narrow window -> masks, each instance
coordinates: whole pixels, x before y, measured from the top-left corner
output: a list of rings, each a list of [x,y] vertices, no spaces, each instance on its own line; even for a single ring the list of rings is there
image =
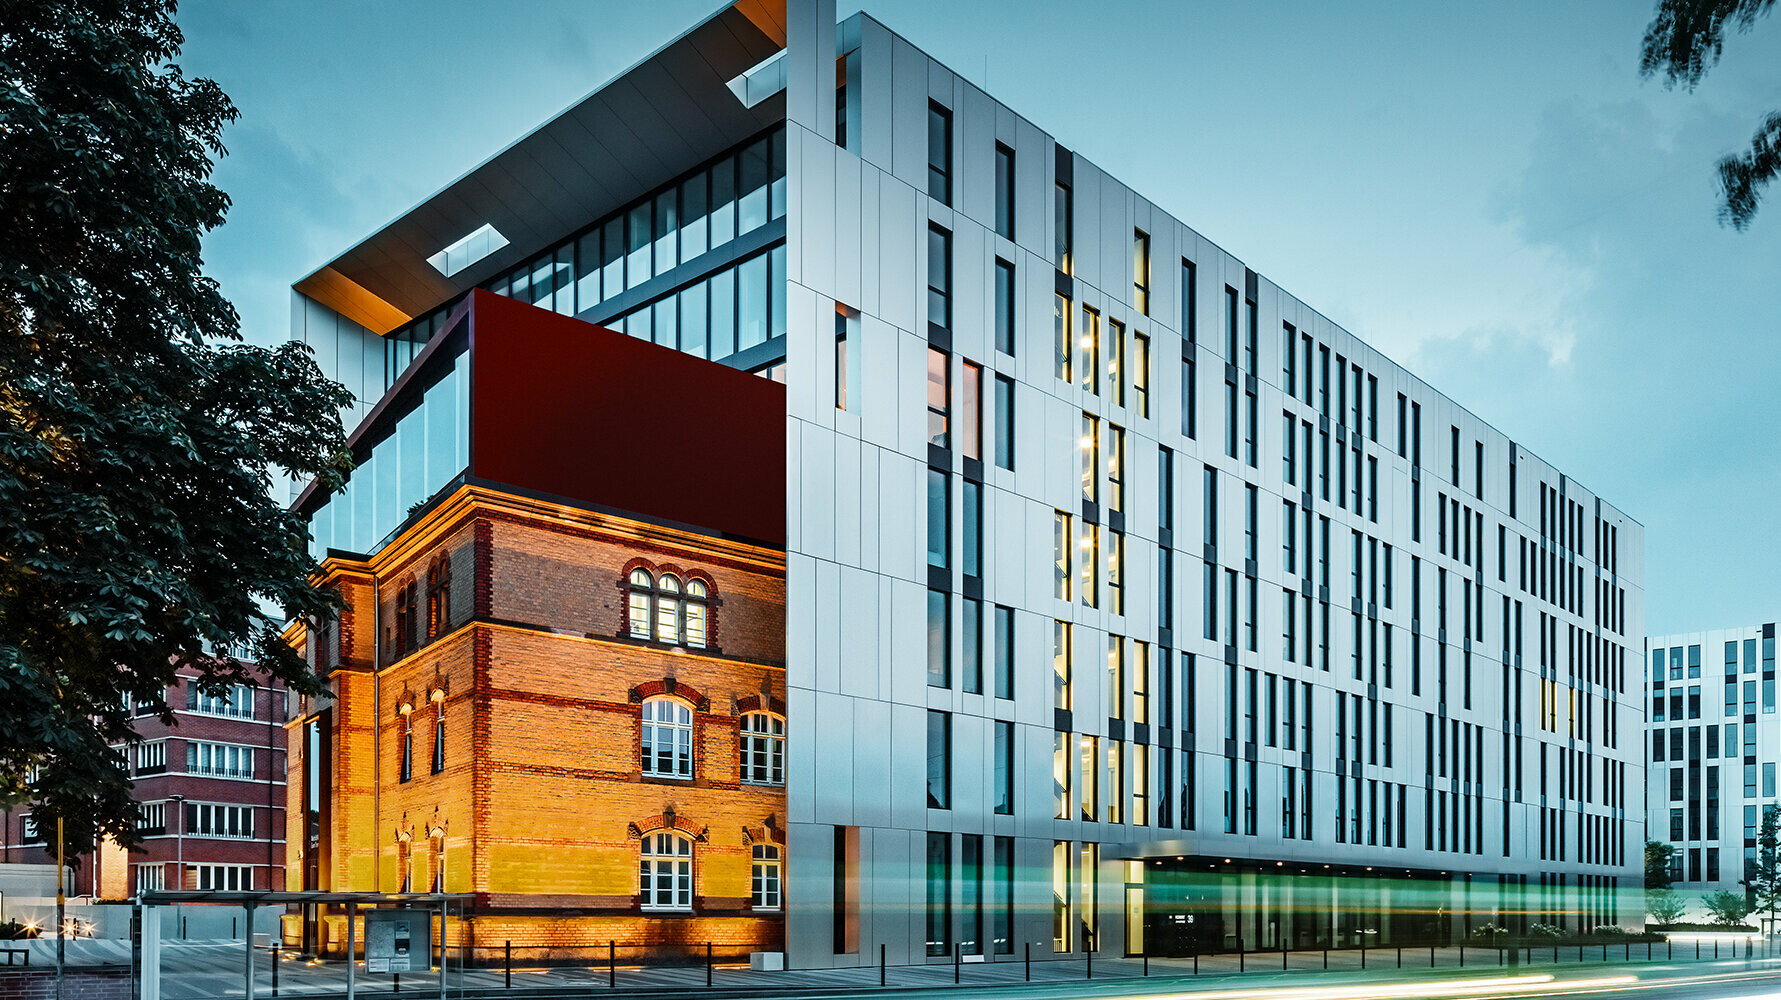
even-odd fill
[[[1015,239],[1015,153],[1010,147],[998,142],[995,147],[995,222],[996,232],[1005,239],[1011,240]]]
[[[931,809],[950,809],[950,764],[951,750],[950,713],[930,710],[928,714],[927,741],[927,807]]]
[[[950,417],[950,371],[949,356],[944,352],[930,347],[928,351],[927,408],[928,412],[927,427],[929,444],[940,449],[950,449],[949,427]]]
[[[935,225],[930,225],[928,237],[928,321],[931,326],[946,330],[951,330],[951,232]]]
[[[1133,306],[1139,313],[1148,314],[1150,282],[1150,237],[1144,231],[1134,229],[1132,248],[1133,282]]]
[[[943,591],[929,589],[927,603],[927,639],[928,685],[935,687],[950,687],[951,681],[949,648],[950,644],[950,616],[949,595]]]
[[[928,110],[928,195],[943,204],[949,205],[951,193],[952,149],[952,118],[950,110],[935,102],[930,102]]]
[[[1065,274],[1072,274],[1073,232],[1073,192],[1067,184],[1057,183],[1054,192],[1054,264],[1057,270]]]
[[[1016,301],[1015,268],[1013,264],[997,257],[995,264],[995,338],[997,350],[1009,356],[1016,355],[1015,317]]]
[[[1132,339],[1131,382],[1133,393],[1133,406],[1139,418],[1150,416],[1149,397],[1150,373],[1150,342],[1147,335],[1134,332]]]
[[[1014,469],[1015,397],[1015,385],[1011,378],[998,375],[995,379],[995,450],[994,461],[998,467],[1009,470]]]
[[[981,461],[981,425],[982,421],[981,398],[982,370],[980,366],[969,362],[962,362],[962,408],[961,431],[963,457]]]

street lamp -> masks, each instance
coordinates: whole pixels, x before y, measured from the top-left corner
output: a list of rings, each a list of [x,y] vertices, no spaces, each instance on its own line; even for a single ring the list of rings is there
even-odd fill
[[[183,802],[185,798],[184,794],[174,793],[169,796],[169,800],[173,805],[179,819],[179,823],[176,833],[176,849],[177,889],[183,891],[185,887],[185,875],[183,863],[183,832],[184,824]],[[180,918],[180,906],[176,901],[175,906],[175,918],[177,922]]]

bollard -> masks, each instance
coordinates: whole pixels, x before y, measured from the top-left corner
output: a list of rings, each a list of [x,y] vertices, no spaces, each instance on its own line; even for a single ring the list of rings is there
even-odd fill
[[[616,988],[616,946],[615,941],[609,939],[609,988]]]
[[[1086,933],[1084,942],[1086,978],[1092,981],[1092,961],[1094,946],[1094,936],[1092,931]]]
[[[1430,967],[1434,968],[1436,964],[1436,947],[1432,944],[1429,949],[1430,955]]]
[[[1282,951],[1282,967],[1283,971],[1287,969],[1288,965],[1288,961],[1289,949],[1283,946]]]
[[[1325,945],[1322,950],[1323,969],[1327,971],[1328,967],[1328,954],[1329,950],[1327,945]]]
[[[1630,960],[1630,942],[1623,942],[1623,962]]]
[[[1696,940],[1696,957],[1697,962],[1700,958],[1700,942],[1698,938]]]
[[[1402,947],[1400,944],[1396,949],[1397,968],[1402,968]]]
[[[955,985],[960,982],[962,945],[955,942],[954,951]]]
[[[1199,973],[1199,954],[1196,946],[1196,950],[1193,953],[1193,974],[1197,976]]]
[[[278,996],[279,984],[279,952],[281,941],[275,941],[272,946],[272,993],[274,997]]]
[[[1240,934],[1239,935],[1238,943],[1239,951],[1239,972],[1246,971],[1246,952]]]
[[[1031,982],[1031,942],[1026,942],[1024,946],[1025,981]],[[883,985],[881,977],[881,986]]]
[[[1719,956],[1719,945],[1720,943],[1718,939],[1716,939],[1714,949],[1714,960],[1718,960]]]
[[[1666,960],[1670,960],[1673,959],[1673,942],[1666,938]]]
[[[1366,965],[1366,948],[1363,940],[1363,942],[1360,948],[1360,968],[1365,971]]]
[[[1142,955],[1143,969],[1143,976],[1148,977],[1149,964],[1147,946]]]
[[[511,941],[507,939],[504,943],[504,969],[505,987],[510,989],[512,984],[511,979]]]
[[[1465,964],[1463,940],[1458,947],[1458,961],[1459,967],[1463,968]]]
[[[401,992],[401,984],[400,973],[393,973],[393,983],[394,983],[392,992],[397,993]]]
[[[712,943],[708,941],[706,944],[706,985],[708,988],[712,986],[713,973],[712,958]]]
[[[883,987],[886,983],[886,945],[881,942],[880,955],[880,986]],[[1030,943],[1028,946],[1029,979],[1030,977]]]

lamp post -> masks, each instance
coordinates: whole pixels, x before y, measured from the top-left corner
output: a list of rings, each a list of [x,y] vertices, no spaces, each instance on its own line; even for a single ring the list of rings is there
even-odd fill
[[[173,805],[178,817],[179,823],[176,832],[176,851],[177,889],[183,891],[185,887],[185,874],[183,864],[183,834],[184,824],[183,802],[185,798],[184,794],[175,793],[168,796],[169,800]],[[176,923],[180,918],[180,904],[175,902],[175,915]],[[181,936],[183,939],[183,925],[181,925]]]

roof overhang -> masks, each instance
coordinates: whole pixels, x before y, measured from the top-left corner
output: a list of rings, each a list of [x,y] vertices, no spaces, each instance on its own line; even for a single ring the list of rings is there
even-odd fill
[[[785,0],[741,0],[724,8],[294,285],[295,290],[381,335],[519,262],[530,254],[784,118],[784,95],[747,107],[732,93],[728,82],[786,46]],[[507,238],[508,244],[447,277],[427,259],[486,224]]]

